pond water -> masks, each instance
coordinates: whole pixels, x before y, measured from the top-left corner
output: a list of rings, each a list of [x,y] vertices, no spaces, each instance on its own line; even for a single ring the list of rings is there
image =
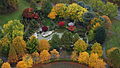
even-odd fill
[[[49,64],[39,65],[39,64],[34,66],[33,68],[91,68],[84,65],[78,64],[80,63],[68,62],[54,62]]]

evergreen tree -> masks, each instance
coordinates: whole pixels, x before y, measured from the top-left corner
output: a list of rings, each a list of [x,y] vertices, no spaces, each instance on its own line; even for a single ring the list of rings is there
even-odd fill
[[[52,50],[53,49],[59,49],[60,45],[61,45],[61,41],[59,37],[59,35],[55,34],[51,37],[53,38],[49,41],[51,45]]]

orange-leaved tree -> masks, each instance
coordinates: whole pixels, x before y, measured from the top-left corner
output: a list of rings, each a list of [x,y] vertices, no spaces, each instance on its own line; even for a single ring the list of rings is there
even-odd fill
[[[39,46],[38,44],[37,48],[39,51],[48,50],[50,49],[50,45],[48,41],[45,39],[41,39],[39,42]]]
[[[43,50],[40,54],[40,61],[41,63],[45,63],[49,61],[51,57],[51,56],[48,51],[49,50]]]
[[[10,64],[7,62],[6,62],[2,64],[1,68],[11,68]]]
[[[28,68],[26,63],[23,61],[19,61],[16,66],[16,68]]]
[[[89,53],[85,52],[80,52],[82,53],[79,53],[78,61],[79,63],[83,63],[88,64],[89,57]]]
[[[55,49],[54,48],[51,52],[50,50],[51,55],[51,59],[52,58],[56,59],[60,57],[60,56],[59,52]]]

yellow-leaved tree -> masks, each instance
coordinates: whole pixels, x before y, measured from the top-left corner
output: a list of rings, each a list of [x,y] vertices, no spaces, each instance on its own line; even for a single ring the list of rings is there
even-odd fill
[[[31,55],[26,54],[26,55],[22,57],[22,61],[24,61],[27,65],[27,67],[32,67],[33,63],[33,59],[32,59]]]
[[[76,61],[78,57],[77,51],[73,51],[71,56],[71,60]]]
[[[91,49],[92,49],[91,53],[97,53],[99,55],[97,56],[102,56],[103,52],[101,44],[97,43],[94,43],[94,44]]]
[[[51,56],[48,51],[49,50],[43,50],[40,54],[40,61],[41,63],[45,63],[49,61],[51,57]]]
[[[83,63],[88,64],[89,57],[89,53],[85,52],[80,52],[82,53],[79,53],[78,61],[79,63]]]
[[[51,59],[52,58],[56,59],[60,57],[60,56],[59,52],[55,49],[54,48],[51,52],[50,50],[51,55]]]
[[[28,68],[26,63],[23,61],[19,61],[16,66],[16,68]]]
[[[105,64],[106,66],[106,63],[102,60],[104,59],[100,59],[98,55],[96,54],[98,53],[94,54],[96,53],[92,53],[89,58],[89,63],[88,63],[90,67],[95,68],[106,68]]]
[[[25,54],[25,49],[26,45],[25,41],[24,41],[22,36],[18,36],[14,38],[12,42],[12,44],[14,47],[18,55],[18,57],[23,57]]]
[[[79,41],[75,42],[74,46],[74,50],[80,52],[85,51],[87,49],[88,45],[85,41],[81,40],[77,40]]]
[[[11,68],[10,64],[7,62],[6,62],[2,64],[1,68]]]
[[[50,45],[48,41],[46,39],[42,39],[39,41],[39,45],[37,45],[37,48],[39,51],[48,50],[50,49]]]

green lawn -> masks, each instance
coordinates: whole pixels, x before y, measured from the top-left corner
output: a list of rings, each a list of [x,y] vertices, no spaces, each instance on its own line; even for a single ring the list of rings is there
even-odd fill
[[[109,49],[113,47],[119,47],[120,49],[120,21],[118,20],[114,20],[116,19],[112,20],[113,24],[112,25],[112,30],[111,31],[112,35],[110,35],[106,40],[106,44],[105,42],[106,49]]]
[[[24,9],[30,7],[30,4],[28,3],[24,0],[19,0],[19,6],[18,10],[12,13],[4,15],[0,15],[0,26],[1,26],[6,23],[10,20],[16,19],[20,19],[21,17],[21,15]]]

